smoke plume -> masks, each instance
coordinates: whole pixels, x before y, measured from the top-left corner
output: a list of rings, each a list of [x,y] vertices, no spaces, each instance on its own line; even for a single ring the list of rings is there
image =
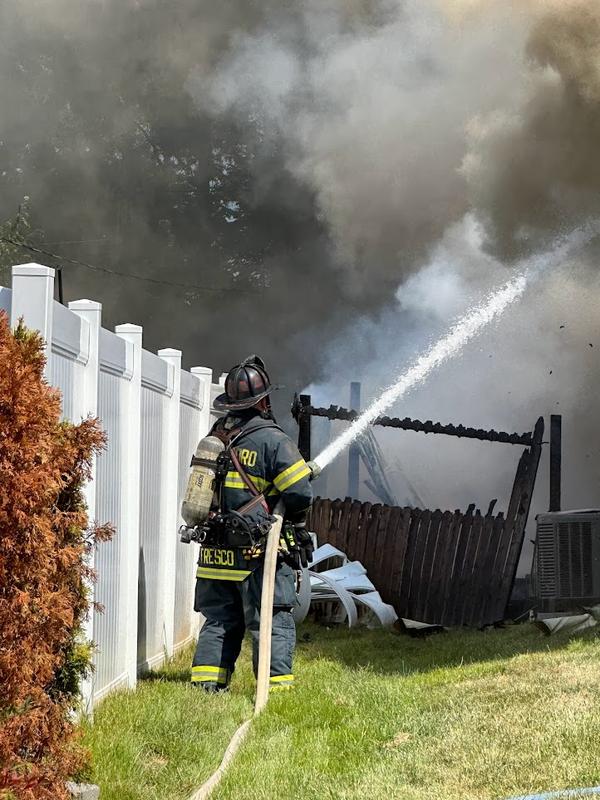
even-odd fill
[[[574,227],[582,220],[600,213],[600,166],[596,157],[600,120],[600,7],[595,2],[540,3],[533,16],[525,47],[526,81],[513,102],[472,120],[468,128],[467,149],[462,171],[469,188],[469,202],[486,225],[490,248],[503,258],[512,258],[516,253],[534,250],[553,233]]]
[[[105,303],[105,325],[128,320],[145,324],[146,347],[182,346],[186,360],[225,370],[249,349],[260,352],[289,390],[311,383],[325,400],[344,404],[347,381],[360,378],[373,394],[455,316],[506,275],[514,261],[545,249],[556,236],[600,213],[600,166],[596,156],[600,119],[600,10],[593,0],[306,0],[294,2],[182,0],[174,5],[152,0],[5,0],[0,9],[0,217],[10,217],[23,195],[31,196],[35,243],[79,260],[186,286],[154,285],[71,266],[66,275],[67,299],[87,295]],[[598,431],[589,410],[597,392],[594,305],[599,287],[593,246],[537,288],[475,347],[405,403],[397,413],[506,429],[530,428],[539,413],[565,412],[569,504],[592,504],[597,478]],[[453,453],[429,466],[424,437],[407,434],[389,458],[402,451],[407,472],[422,473],[431,504],[456,505],[495,494],[495,483],[509,482],[514,453],[504,461],[494,454],[489,484],[483,482],[483,465],[464,444],[436,442],[436,453]]]

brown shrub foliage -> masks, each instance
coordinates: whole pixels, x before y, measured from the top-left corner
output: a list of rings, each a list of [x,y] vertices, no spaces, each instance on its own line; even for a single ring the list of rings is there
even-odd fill
[[[99,527],[87,533],[87,516],[81,490],[90,473],[91,459],[102,447],[104,439],[96,420],[89,419],[76,426],[60,421],[61,409],[59,392],[49,387],[42,377],[45,361],[42,337],[20,326],[13,334],[5,314],[0,312],[0,799],[5,800],[61,800],[67,797],[63,782],[86,766],[87,755],[78,743],[71,713],[77,702],[79,680],[89,668],[89,647],[80,642],[79,631],[88,609],[86,583],[94,578],[86,563],[86,553],[97,540],[110,537],[110,530]]]

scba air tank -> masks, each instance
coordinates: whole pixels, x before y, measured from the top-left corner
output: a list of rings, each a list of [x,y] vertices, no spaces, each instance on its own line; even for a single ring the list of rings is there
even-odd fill
[[[191,464],[191,471],[188,481],[186,494],[182,505],[181,514],[188,527],[194,527],[203,523],[207,520],[213,501],[218,456],[222,453],[225,447],[222,441],[214,436],[207,436],[199,442]]]

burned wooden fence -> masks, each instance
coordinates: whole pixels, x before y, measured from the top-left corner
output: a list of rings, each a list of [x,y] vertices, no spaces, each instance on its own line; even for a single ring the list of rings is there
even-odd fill
[[[347,553],[349,559],[361,561],[385,601],[391,603],[400,617],[445,625],[463,625],[480,628],[503,620],[516,573],[542,447],[544,425],[541,417],[527,442],[531,446],[521,454],[507,513],[493,516],[491,510],[485,515],[471,506],[466,513],[393,507],[356,501],[317,499],[311,514],[311,528],[317,533],[320,543],[328,542]]]

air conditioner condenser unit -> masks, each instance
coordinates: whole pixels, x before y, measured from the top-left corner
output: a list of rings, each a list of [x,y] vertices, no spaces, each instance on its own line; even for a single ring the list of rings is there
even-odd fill
[[[570,611],[582,606],[591,606],[600,602],[600,510],[586,509],[538,514],[537,522],[533,569],[533,592],[538,604],[538,610],[543,612]]]

